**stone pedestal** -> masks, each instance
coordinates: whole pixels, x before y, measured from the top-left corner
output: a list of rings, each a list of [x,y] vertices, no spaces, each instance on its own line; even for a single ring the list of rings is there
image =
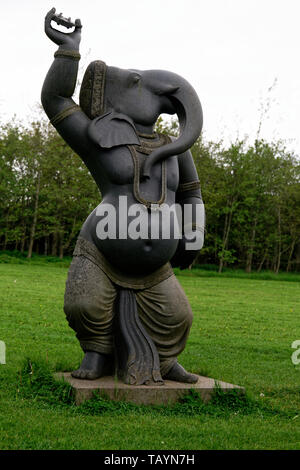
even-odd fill
[[[137,404],[152,405],[171,404],[176,402],[191,389],[193,389],[200,394],[204,402],[210,401],[214,389],[217,384],[224,392],[234,390],[244,393],[245,391],[243,387],[210,378],[199,376],[198,382],[194,384],[187,384],[173,381],[165,380],[163,385],[128,385],[111,376],[107,376],[96,380],[82,380],[73,378],[70,373],[58,373],[55,377],[59,379],[63,379],[71,384],[75,392],[75,396],[76,404],[78,405],[91,398],[95,392],[114,401],[125,401]]]

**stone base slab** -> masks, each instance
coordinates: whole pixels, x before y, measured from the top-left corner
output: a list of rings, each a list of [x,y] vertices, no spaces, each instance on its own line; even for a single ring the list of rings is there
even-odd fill
[[[85,401],[93,397],[95,391],[101,396],[108,398],[115,401],[125,401],[137,404],[152,405],[171,404],[176,402],[192,389],[199,393],[205,403],[210,400],[214,389],[217,384],[224,392],[233,390],[237,390],[241,393],[246,392],[243,387],[206,377],[200,376],[197,383],[193,384],[182,383],[174,381],[164,380],[164,385],[128,385],[123,383],[113,376],[107,376],[94,380],[84,380],[73,378],[70,373],[57,373],[54,378],[66,380],[73,388],[75,392],[75,401],[78,406]]]

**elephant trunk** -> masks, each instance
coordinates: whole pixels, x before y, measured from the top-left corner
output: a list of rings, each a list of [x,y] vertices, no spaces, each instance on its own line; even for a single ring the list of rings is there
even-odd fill
[[[151,169],[154,164],[162,161],[169,157],[181,154],[190,148],[200,135],[202,129],[203,119],[202,109],[200,101],[193,87],[184,79],[176,74],[176,87],[174,92],[168,96],[179,119],[180,131],[179,137],[173,142],[153,151],[150,156],[146,159],[142,173],[142,178],[150,178]]]

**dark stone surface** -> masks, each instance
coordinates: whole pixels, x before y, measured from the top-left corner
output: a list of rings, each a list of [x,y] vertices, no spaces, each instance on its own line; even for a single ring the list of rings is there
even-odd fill
[[[125,196],[128,206],[139,203],[149,208],[152,203],[172,205],[178,203],[183,209],[186,202],[194,207],[203,204],[197,172],[189,149],[199,136],[202,128],[202,108],[194,88],[182,77],[172,72],[161,70],[127,70],[107,65],[102,61],[94,61],[88,67],[83,79],[80,94],[80,108],[72,99],[77,78],[82,24],[78,18],[73,22],[52,10],[47,13],[45,20],[45,34],[59,47],[54,55],[55,59],[45,79],[41,96],[43,107],[51,122],[63,138],[82,159],[90,172],[101,192],[103,200],[115,208],[118,224],[122,213],[119,203],[119,196]],[[172,265],[186,268],[191,264],[198,251],[186,251],[184,235],[180,241],[173,235],[163,240],[161,226],[158,239],[125,239],[121,237],[101,239],[97,236],[96,228],[99,221],[96,208],[84,222],[80,235],[95,246],[108,261],[126,275],[147,276],[171,261]],[[118,375],[128,384],[161,383],[159,360],[155,345],[139,321],[133,292],[120,289],[116,305],[115,342]],[[81,366],[74,374],[79,379],[95,378],[104,373],[107,360],[100,350],[87,351]],[[155,122],[161,113],[177,114],[181,132],[176,140],[153,133]],[[169,377],[173,379],[193,381],[193,376],[188,376],[177,366]],[[52,21],[70,28],[74,25],[74,31],[67,33],[60,32],[51,25]],[[86,334],[80,330],[80,335],[86,338],[87,343],[93,344],[92,332],[87,328]],[[84,322],[74,320],[72,328],[79,329]],[[81,304],[80,314],[84,320],[87,313]],[[85,304],[90,313],[93,299]],[[200,232],[204,232],[204,220]],[[72,305],[68,305],[68,310],[72,312]],[[190,225],[196,227],[196,222]]]
[[[160,366],[159,357],[155,345],[147,333],[139,320],[134,292],[128,289],[120,289],[118,295],[115,305],[116,310],[115,315],[115,342],[116,364],[117,375],[124,383],[132,385],[149,385],[151,384],[162,385],[163,381],[160,372]]]

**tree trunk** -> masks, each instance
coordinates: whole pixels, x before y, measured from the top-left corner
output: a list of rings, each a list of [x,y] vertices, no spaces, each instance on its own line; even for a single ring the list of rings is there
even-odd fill
[[[224,251],[226,250],[228,243],[229,236],[231,225],[233,210],[233,202],[232,204],[229,213],[227,213],[225,219],[223,235],[223,239],[222,250],[219,264],[219,268],[218,272],[221,273],[224,265]]]
[[[44,255],[47,256],[48,252],[48,243],[49,239],[48,236],[45,236],[44,241]]]
[[[26,226],[24,214],[25,209],[24,204],[24,194],[22,197],[21,211],[22,211],[21,221],[21,225],[22,233],[21,237],[19,241],[20,245],[20,250],[22,254],[24,252],[25,236],[26,230]]]
[[[20,250],[22,254],[23,253],[25,248],[26,231],[26,227],[24,225],[24,228],[21,242],[21,246]]]
[[[63,259],[64,246],[63,245],[63,235],[60,231],[59,236],[59,258],[62,259]]]
[[[7,233],[8,235],[8,225],[9,211],[6,216],[6,226],[4,238],[4,243],[3,250],[6,250],[8,238]]]
[[[37,222],[38,208],[39,199],[40,187],[40,173],[38,173],[37,184],[35,199],[34,212],[33,222],[31,228],[29,243],[28,253],[27,258],[31,258],[32,254],[32,250],[34,241],[36,226]]]
[[[275,266],[275,273],[278,274],[279,272],[281,261],[281,212],[280,207],[279,205],[278,212],[278,251],[277,258]]]
[[[263,257],[257,270],[258,274],[260,272],[265,261],[267,254],[267,248],[264,253]]]
[[[287,272],[289,272],[291,268],[291,263],[292,257],[294,250],[296,241],[297,240],[293,239],[290,250],[288,260],[286,271]]]
[[[53,233],[52,246],[51,255],[53,256],[57,256],[58,237],[58,233],[56,232]]]
[[[300,244],[298,241],[296,248],[296,269],[297,271],[300,270]]]
[[[218,272],[221,273],[223,268],[224,260],[224,256],[225,242],[227,230],[228,220],[228,213],[226,213],[224,226],[223,233],[223,237],[222,250],[219,262],[219,267]]]
[[[254,226],[252,232],[251,240],[250,242],[250,246],[247,254],[246,267],[245,271],[248,273],[251,273],[253,256],[254,247],[256,232],[257,218],[255,218],[254,222]]]
[[[63,250],[68,250],[69,247],[71,243],[72,239],[73,239],[76,232],[75,230],[76,224],[76,217],[74,217],[73,222],[72,229],[69,236],[67,241],[63,244]]]

